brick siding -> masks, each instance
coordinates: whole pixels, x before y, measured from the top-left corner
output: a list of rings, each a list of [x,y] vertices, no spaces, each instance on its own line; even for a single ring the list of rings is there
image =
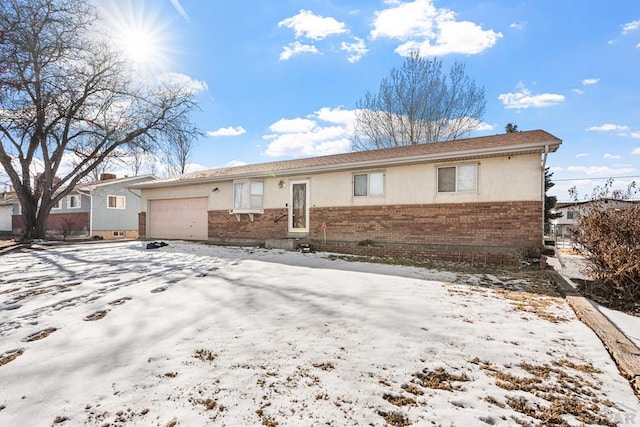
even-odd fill
[[[145,239],[146,237],[146,212],[139,212],[138,215],[138,234],[140,239]]]
[[[252,222],[247,214],[241,214],[238,219],[227,210],[222,211],[216,210],[208,212],[208,234],[209,240],[215,243],[248,244],[263,243],[266,239],[273,238],[286,238],[288,225],[287,212],[286,208],[280,209],[265,209],[264,214],[254,214]]]
[[[540,246],[542,239],[541,221],[543,205],[539,202],[505,202],[501,203],[480,203],[317,208],[310,209],[310,230],[308,238],[314,249],[333,252],[377,256],[408,257],[416,259],[434,259],[494,264],[510,264],[516,262],[519,250]],[[252,222],[246,213],[240,216],[240,221],[226,211],[208,211],[208,234],[210,242],[222,244],[259,244],[270,238],[287,238],[287,209],[273,209],[255,215]],[[326,223],[326,242],[322,227]]]
[[[68,226],[72,228],[72,231],[83,231],[88,232],[89,228],[90,216],[88,212],[79,212],[77,213],[70,213],[50,214],[47,219],[46,228],[47,231],[57,232]],[[14,230],[22,230],[24,227],[24,222],[21,215],[12,215],[12,225]]]

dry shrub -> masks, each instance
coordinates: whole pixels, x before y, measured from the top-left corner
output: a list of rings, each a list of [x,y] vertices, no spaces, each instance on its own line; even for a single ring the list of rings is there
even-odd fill
[[[585,258],[588,262],[588,271],[593,278],[600,281],[611,289],[613,293],[629,301],[640,302],[640,204],[627,201],[637,193],[634,182],[625,193],[611,191],[613,181],[609,180],[604,187],[595,189],[591,202],[587,203],[585,208],[580,217],[578,231],[575,236],[576,241],[582,246]]]

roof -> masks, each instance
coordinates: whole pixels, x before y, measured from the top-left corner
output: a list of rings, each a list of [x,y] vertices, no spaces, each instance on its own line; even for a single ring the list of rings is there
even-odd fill
[[[16,192],[3,192],[1,193],[0,194],[0,206],[11,206],[19,203]]]
[[[602,202],[607,203],[611,202],[614,204],[630,205],[631,206],[640,204],[640,200],[617,199],[615,198],[601,198],[603,199],[591,200],[580,201],[566,202],[557,202],[554,209],[563,209],[573,207],[578,207],[595,203],[598,203]]]
[[[142,181],[155,181],[159,179],[156,176],[151,174],[143,175],[129,177],[110,179],[101,181],[97,181],[92,183],[81,184],[77,185],[77,188],[82,191],[92,191],[98,188],[103,187],[110,186],[116,184],[128,184],[133,182]]]
[[[555,152],[563,141],[544,130],[533,130],[441,142],[397,147],[332,155],[222,168],[194,172],[163,180],[133,185],[132,188],[153,188],[205,182],[215,182],[236,179],[284,176],[305,173],[323,172],[388,166],[482,158],[508,155]]]

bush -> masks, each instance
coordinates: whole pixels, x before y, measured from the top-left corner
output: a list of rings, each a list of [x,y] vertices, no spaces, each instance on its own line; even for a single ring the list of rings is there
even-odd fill
[[[615,199],[602,197],[589,203],[584,213],[580,218],[578,230],[575,236],[577,242],[581,245],[588,264],[588,271],[595,280],[599,280],[616,294],[629,301],[640,302],[640,206],[637,202],[631,206],[620,204],[620,194],[614,194]]]

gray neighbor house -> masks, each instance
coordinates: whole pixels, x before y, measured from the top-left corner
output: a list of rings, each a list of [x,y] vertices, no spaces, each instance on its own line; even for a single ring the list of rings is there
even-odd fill
[[[140,209],[140,190],[131,190],[127,188],[131,185],[144,183],[158,179],[154,175],[147,175],[119,178],[115,174],[101,174],[100,180],[96,182],[78,185],[51,210],[47,222],[46,230],[49,236],[88,236],[105,239],[138,238],[138,213]],[[19,204],[14,194],[5,198],[4,203],[0,202],[0,206],[6,205],[10,207],[11,221],[11,231],[15,234],[21,233],[24,227]]]

